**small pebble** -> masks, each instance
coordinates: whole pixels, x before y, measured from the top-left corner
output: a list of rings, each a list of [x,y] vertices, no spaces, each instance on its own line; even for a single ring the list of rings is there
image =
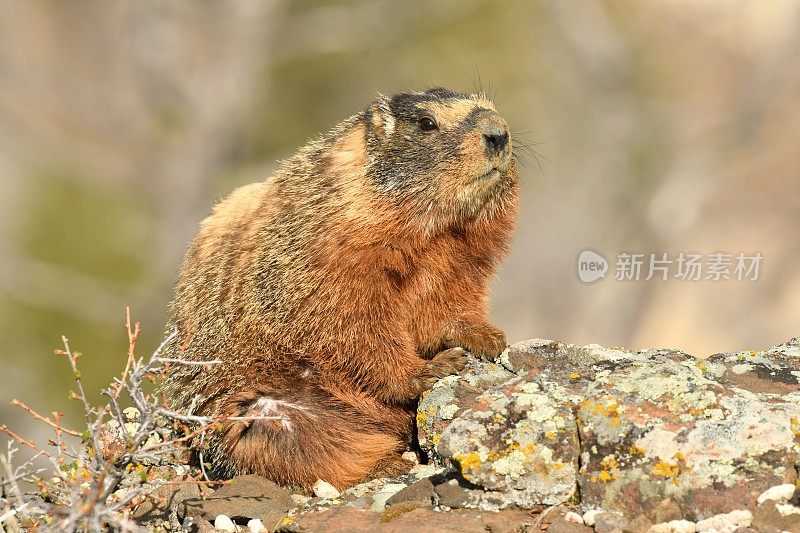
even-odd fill
[[[230,533],[237,533],[237,527],[229,517],[225,515],[218,515],[214,521],[214,526],[216,529],[220,529]]]
[[[580,524],[584,524],[584,518],[579,514],[571,511],[566,513],[563,517],[564,521],[572,523]]]
[[[585,525],[590,526],[590,527],[595,525],[597,517],[606,511],[595,509],[597,510],[590,510],[584,513],[582,518]]]
[[[728,513],[720,514],[716,515],[704,520],[696,522],[696,530],[701,533],[708,532],[733,530],[737,527],[749,527],[752,522],[752,513],[748,510],[735,510]]]
[[[300,505],[303,505],[307,503],[311,498],[312,497],[300,494],[291,494],[291,497],[293,501]]]
[[[256,533],[265,532],[266,529],[263,523],[260,519],[252,519],[248,521],[247,525],[251,533]]]
[[[695,533],[696,529],[696,523],[686,520],[672,520],[672,521],[656,524],[650,527],[647,533]]]
[[[315,495],[322,498],[328,499],[332,499],[340,497],[340,492],[333,486],[325,481],[320,479],[318,479],[315,483],[312,488]]]
[[[788,501],[793,496],[795,489],[795,484],[783,484],[781,485],[773,486],[762,493],[757,500],[758,504],[761,505],[768,500],[773,500],[784,503]]]
[[[800,507],[795,506],[791,504],[785,503],[787,504],[776,504],[775,507],[777,509],[781,516],[786,516],[796,514],[800,514]]]
[[[418,458],[416,453],[412,451],[408,451],[403,453],[401,457],[406,460],[410,461],[416,464],[419,464]]]

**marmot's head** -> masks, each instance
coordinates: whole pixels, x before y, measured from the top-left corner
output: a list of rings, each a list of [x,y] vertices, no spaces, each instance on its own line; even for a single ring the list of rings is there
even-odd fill
[[[367,147],[370,163],[369,175],[377,190],[415,208],[415,212],[428,219],[426,224],[435,225],[455,223],[473,218],[493,207],[499,207],[517,179],[511,139],[506,121],[498,114],[492,102],[481,96],[461,94],[442,88],[434,88],[424,92],[400,93],[390,98],[381,97],[366,110],[363,115],[367,126]]]

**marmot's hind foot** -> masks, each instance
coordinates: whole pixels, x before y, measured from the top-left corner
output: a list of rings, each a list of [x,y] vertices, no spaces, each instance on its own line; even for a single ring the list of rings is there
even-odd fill
[[[373,417],[323,390],[306,386],[302,391],[276,391],[261,387],[242,393],[231,399],[226,415],[247,418],[225,422],[215,455],[224,463],[223,470],[238,473],[254,473],[273,480],[278,484],[311,487],[317,479],[323,479],[341,490],[362,480],[379,465],[399,456],[405,449],[406,444],[402,435],[390,431],[379,418],[380,412]]]

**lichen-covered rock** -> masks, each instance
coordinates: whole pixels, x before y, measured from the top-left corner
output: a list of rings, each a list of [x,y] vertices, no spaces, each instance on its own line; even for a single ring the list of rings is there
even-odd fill
[[[498,364],[479,360],[472,358],[459,376],[449,376],[440,380],[429,390],[423,393],[417,412],[417,426],[419,443],[421,448],[435,464],[440,464],[440,458],[436,455],[435,447],[444,430],[456,416],[472,405],[476,397],[483,392],[512,378],[515,375]]]
[[[788,393],[796,393],[800,382],[800,336],[763,352],[747,351],[712,355],[707,361],[716,381],[724,386],[737,388],[766,395],[765,398],[775,397]]]
[[[539,384],[518,377],[478,396],[469,410],[463,413],[447,427],[437,445],[437,452],[459,470],[463,479],[490,491],[481,501],[483,508],[505,507],[512,504],[526,508],[541,504],[555,504],[569,497],[575,488],[579,451],[575,420],[568,404],[543,390]]]
[[[781,483],[793,483],[796,477],[794,466],[797,448],[790,425],[800,412],[800,404],[793,402],[774,402],[749,392],[726,388],[717,383],[702,361],[668,352],[631,352],[628,358],[614,362],[613,368],[600,362],[585,370],[586,377],[585,398],[578,407],[577,418],[582,446],[579,484],[583,505],[619,511],[627,516],[643,514],[659,522],[687,517],[698,519],[739,508],[743,503],[752,504],[765,489]]]
[[[624,517],[644,517],[656,524],[685,518],[694,521],[756,505],[757,497],[771,486],[794,483],[797,478],[798,439],[800,424],[800,338],[766,351],[719,354],[703,361],[676,350],[628,350],[591,345],[582,347],[538,339],[513,345],[499,358],[501,366],[473,361],[463,374],[442,379],[422,400],[419,410],[421,442],[434,459],[454,467],[470,490],[466,506],[496,509],[511,505],[527,507],[564,501],[577,489],[583,509],[603,509]]]

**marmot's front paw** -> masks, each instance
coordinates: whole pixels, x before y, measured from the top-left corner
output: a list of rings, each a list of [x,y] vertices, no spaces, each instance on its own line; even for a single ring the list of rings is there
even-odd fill
[[[467,361],[467,355],[465,350],[459,347],[455,347],[443,351],[439,353],[426,363],[419,375],[413,381],[415,387],[420,393],[425,390],[430,388],[435,382],[444,377],[456,374],[462,370],[466,365]]]
[[[460,323],[452,328],[445,339],[445,346],[460,346],[467,350],[472,354],[486,360],[494,360],[504,351],[507,346],[506,338],[503,332],[494,326],[488,323]]]

